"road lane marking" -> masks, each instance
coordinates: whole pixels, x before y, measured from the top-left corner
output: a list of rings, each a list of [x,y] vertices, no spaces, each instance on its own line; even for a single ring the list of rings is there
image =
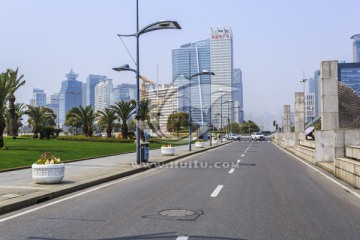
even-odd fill
[[[240,158],[238,161],[237,159],[237,163],[240,163],[241,162]]]
[[[100,189],[105,188],[112,185],[126,181],[133,178],[159,170],[156,166],[155,168],[151,169],[126,177],[120,179],[115,181],[112,181],[108,183],[86,190],[68,197],[63,198],[31,209],[23,211],[5,218],[0,219],[0,223],[5,222],[18,217],[37,211],[68,200],[79,197],[83,195],[87,194]],[[164,164],[164,166],[173,164],[184,161],[197,156],[198,155],[205,153],[206,152],[200,152],[194,154],[175,161]],[[208,152],[212,151],[217,149],[218,148],[213,148],[206,151]]]
[[[190,238],[187,236],[179,236],[179,238],[178,236],[176,240],[186,240]]]
[[[246,155],[242,154],[241,156],[244,157]]]
[[[312,169],[316,172],[318,173],[340,187],[349,192],[355,196],[360,199],[360,194],[357,193],[351,189],[347,187],[341,183],[337,181],[320,171],[295,155],[288,152],[283,149],[275,144],[276,143],[272,143],[281,150],[290,155],[296,159]]]
[[[234,172],[235,168],[232,168],[229,172],[229,174],[232,174]]]
[[[210,196],[213,197],[217,197],[217,196],[220,192],[224,185],[218,185],[217,187]]]

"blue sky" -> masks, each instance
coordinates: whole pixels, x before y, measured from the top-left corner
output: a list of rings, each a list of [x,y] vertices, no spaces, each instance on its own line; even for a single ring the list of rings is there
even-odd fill
[[[352,62],[352,45],[351,36],[360,32],[360,1],[356,0],[330,1],[326,0],[306,0],[284,1],[256,0],[252,1],[232,0],[139,0],[140,8],[140,27],[162,19],[175,20],[180,23],[182,30],[159,31],[142,35],[140,41],[141,73],[156,82],[157,77],[157,66],[159,66],[158,80],[162,83],[169,83],[171,79],[171,50],[183,44],[209,38],[211,26],[231,26],[233,32],[234,66],[243,69],[244,103],[245,112],[254,117],[267,113],[281,113],[284,104],[294,104],[294,91],[302,91],[301,80],[305,71],[305,77],[311,77],[323,60],[338,60]],[[20,89],[17,95],[18,101],[27,103],[31,96],[32,88],[42,88],[49,94],[59,91],[61,83],[71,68],[79,75],[79,80],[84,81],[89,74],[102,74],[112,79],[116,85],[122,82],[134,82],[134,75],[130,73],[117,73],[110,69],[128,62],[131,67],[135,66],[116,34],[135,33],[135,0],[0,0],[1,7],[0,22],[1,35],[0,40],[0,70],[19,67],[27,82],[26,86]],[[135,57],[135,38],[123,39]]]

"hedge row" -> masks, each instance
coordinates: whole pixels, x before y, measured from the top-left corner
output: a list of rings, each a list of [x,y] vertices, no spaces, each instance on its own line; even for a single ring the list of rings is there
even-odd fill
[[[134,143],[134,140],[130,139],[109,138],[94,137],[76,136],[61,136],[57,137],[57,140],[77,141],[81,141],[100,142],[105,142],[122,143]]]

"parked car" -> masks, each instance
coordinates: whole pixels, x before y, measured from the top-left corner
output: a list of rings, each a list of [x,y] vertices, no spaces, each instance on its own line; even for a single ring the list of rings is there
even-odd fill
[[[251,136],[251,140],[260,141],[264,141],[265,139],[264,134],[261,132],[254,132]]]

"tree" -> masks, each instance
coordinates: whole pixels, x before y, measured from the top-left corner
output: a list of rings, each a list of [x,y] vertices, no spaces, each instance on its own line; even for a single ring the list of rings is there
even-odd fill
[[[16,100],[15,93],[20,87],[24,85],[26,81],[22,79],[24,75],[21,75],[18,79],[18,67],[15,71],[11,69],[7,69],[6,74],[5,72],[6,81],[9,81],[11,85],[10,91],[8,97],[9,105],[10,127],[10,135],[15,139],[17,135],[17,122],[16,113],[15,102]]]
[[[78,130],[83,124],[82,120],[77,118],[72,115],[72,112],[74,108],[72,109],[66,113],[65,122],[65,126],[69,126],[74,129],[75,129],[74,134],[77,135],[78,131]]]
[[[33,131],[33,138],[38,138],[38,134],[40,131],[40,134],[43,127],[48,127],[55,126],[55,120],[56,116],[53,111],[49,108],[43,107],[37,107],[29,105],[27,106],[28,110],[27,110],[23,113],[29,116],[28,122],[31,127],[32,125]]]
[[[7,79],[6,73],[1,73],[0,76],[0,148],[3,148],[4,146],[3,135],[6,125],[5,114],[6,108],[6,104],[9,94],[11,90],[12,85],[11,84]]]
[[[240,127],[241,134],[242,133],[246,133],[251,134],[252,132],[256,132],[260,131],[260,129],[253,121],[249,120],[249,121],[245,122],[247,121],[243,122],[243,123]]]
[[[93,133],[92,128],[95,121],[97,117],[97,113],[94,112],[94,108],[91,106],[86,106],[85,108],[82,106],[78,107],[75,107],[71,109],[69,114],[67,114],[67,117],[74,117],[77,121],[81,121],[83,129],[83,132],[85,136],[89,136],[91,137]]]
[[[167,124],[167,128],[169,132],[177,131],[177,136],[179,136],[179,133],[180,129],[185,128],[187,127],[189,123],[188,118],[189,118],[189,114],[185,112],[177,112],[179,113],[170,114],[168,118]]]
[[[143,100],[141,100],[139,106],[139,111],[140,129],[140,137],[142,141],[145,141],[145,132],[144,134],[145,126],[145,121],[150,122],[150,101],[147,99]]]
[[[100,117],[99,120],[99,124],[102,128],[106,128],[107,138],[111,138],[112,129],[114,125],[114,122],[117,118],[116,113],[113,109],[105,108],[105,110],[99,110],[98,113]]]
[[[240,125],[236,122],[232,122],[230,125],[230,132],[232,133],[239,134],[240,132]],[[224,129],[225,132],[227,132],[227,126],[225,126]]]
[[[135,113],[134,110],[136,106],[136,105],[135,101],[128,101],[130,102],[125,101],[121,100],[123,101],[117,102],[111,106],[111,109],[113,109],[122,122],[121,127],[122,138],[125,139],[127,139],[128,135],[128,127],[127,122],[130,117]]]

